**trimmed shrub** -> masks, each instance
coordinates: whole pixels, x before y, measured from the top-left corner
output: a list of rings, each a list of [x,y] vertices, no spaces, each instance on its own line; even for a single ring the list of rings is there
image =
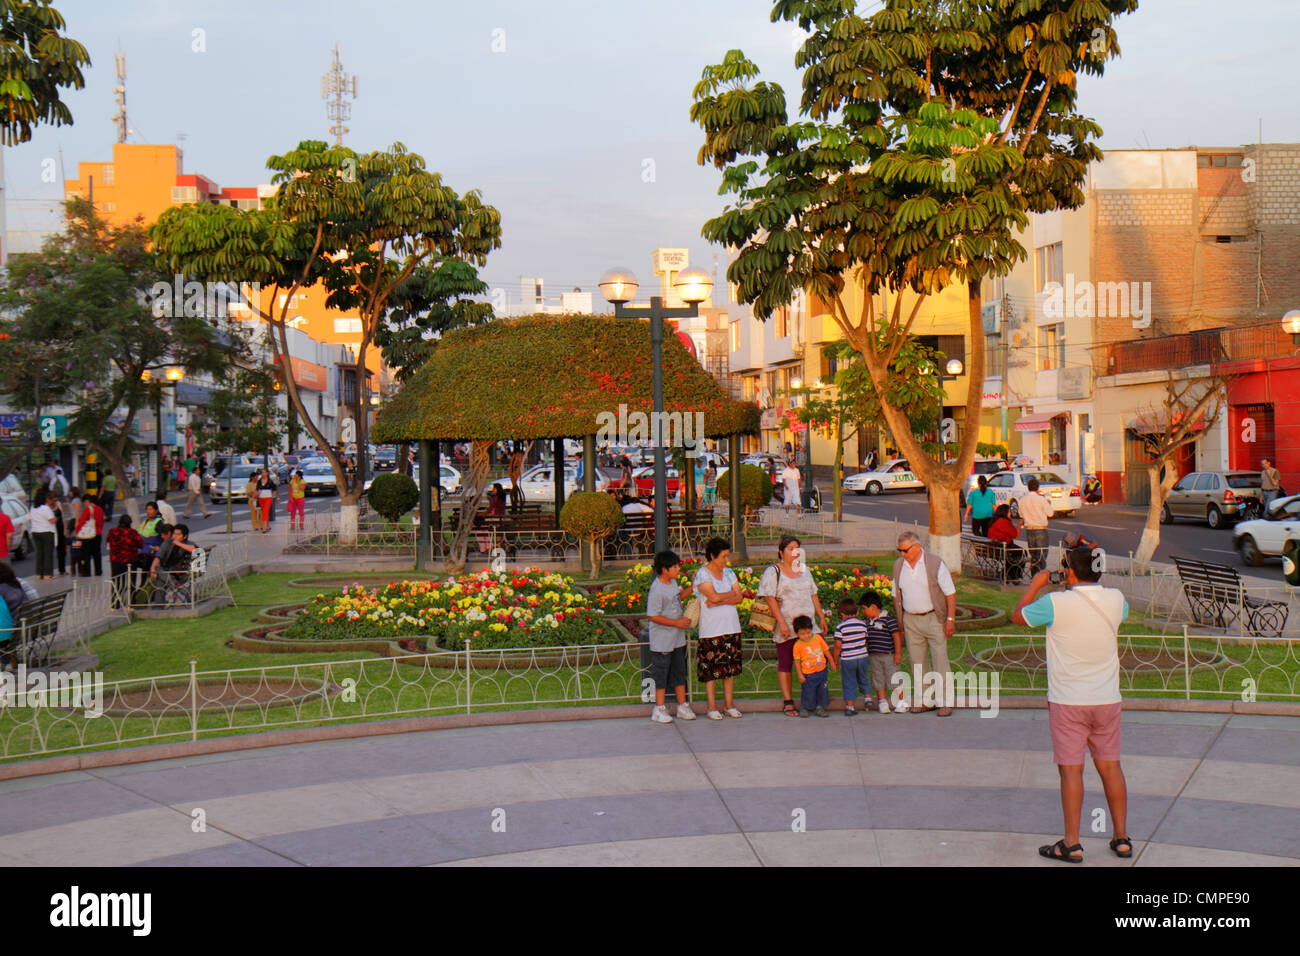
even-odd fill
[[[772,482],[768,473],[762,467],[741,464],[740,469],[741,499],[740,506],[745,513],[766,505],[772,498]],[[730,501],[731,484],[729,470],[721,473],[716,480],[719,499]]]
[[[397,473],[383,473],[375,476],[367,495],[370,506],[390,522],[396,524],[403,515],[415,507],[418,502],[419,492],[414,480],[408,475]]]
[[[579,538],[590,546],[592,557],[592,579],[598,575],[601,564],[601,553],[603,549],[597,547],[597,542],[611,535],[625,523],[625,517],[616,499],[610,494],[603,492],[576,492],[566,500],[560,515],[560,526],[567,532]]]

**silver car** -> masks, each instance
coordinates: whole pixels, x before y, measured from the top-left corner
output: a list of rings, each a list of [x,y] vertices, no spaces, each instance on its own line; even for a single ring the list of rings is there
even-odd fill
[[[1180,479],[1170,492],[1161,512],[1162,523],[1169,524],[1176,518],[1190,518],[1206,522],[1213,530],[1223,527],[1240,516],[1244,502],[1261,497],[1261,477],[1259,472],[1247,471],[1229,471],[1225,472],[1193,472]]]

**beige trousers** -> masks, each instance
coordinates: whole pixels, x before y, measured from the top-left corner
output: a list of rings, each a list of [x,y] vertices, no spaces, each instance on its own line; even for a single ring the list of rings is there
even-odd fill
[[[915,675],[919,672],[923,682],[931,671],[936,672],[943,681],[943,690],[937,695],[943,702],[940,706],[953,707],[947,648],[947,639],[943,628],[944,618],[937,611],[929,614],[917,615],[903,612],[903,627],[910,661],[909,676],[913,681],[912,693],[915,706],[921,706],[924,684],[917,685]]]

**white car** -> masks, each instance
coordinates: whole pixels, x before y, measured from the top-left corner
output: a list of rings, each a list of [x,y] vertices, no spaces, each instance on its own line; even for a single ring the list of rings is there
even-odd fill
[[[1300,495],[1277,499],[1270,503],[1265,517],[1240,522],[1233,527],[1234,546],[1238,551],[1244,565],[1255,566],[1262,564],[1265,557],[1281,556],[1285,545],[1289,539],[1300,538]]]
[[[842,489],[859,494],[879,495],[887,491],[912,491],[924,489],[924,484],[909,468],[906,459],[888,459],[871,471],[865,471],[845,477],[842,483]]]
[[[543,464],[532,467],[520,477],[520,485],[525,501],[555,501],[555,485],[552,465]],[[575,492],[581,490],[582,484],[578,477],[576,465],[565,468],[564,485],[566,498]],[[509,493],[509,481],[502,481],[503,488]]]
[[[337,494],[337,482],[333,468],[327,461],[310,463],[305,468],[297,469],[302,471],[306,496]]]
[[[458,469],[444,463],[440,468],[441,489],[443,495],[455,495],[460,493],[462,476]],[[411,477],[418,487],[420,478],[420,471],[418,465],[412,468]],[[364,490],[368,491],[374,480],[374,475],[364,483]]]
[[[20,499],[17,495],[2,493],[0,497],[0,509],[11,518],[14,528],[10,541],[10,552],[12,560],[19,560],[35,549],[30,534],[30,514],[24,496]]]
[[[997,505],[1009,504],[1011,518],[1019,518],[1018,499],[1029,493],[1027,482],[1032,478],[1036,478],[1039,484],[1038,491],[1048,499],[1052,507],[1051,516],[1062,514],[1068,517],[1083,505],[1079,489],[1053,472],[1041,471],[1004,471],[988,477],[988,488],[993,491]]]

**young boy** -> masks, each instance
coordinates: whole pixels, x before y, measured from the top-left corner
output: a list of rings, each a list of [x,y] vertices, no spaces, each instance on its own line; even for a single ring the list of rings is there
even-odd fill
[[[872,705],[872,691],[868,676],[867,625],[857,616],[858,606],[852,598],[845,597],[836,605],[841,619],[834,632],[833,659],[841,670],[842,694],[845,704],[845,714],[850,717],[856,715],[855,704],[860,693],[863,697],[866,710],[870,712]]]
[[[806,615],[798,615],[791,623],[796,639],[793,655],[801,687],[801,701],[800,718],[807,718],[811,711],[824,718],[829,716],[826,709],[829,704],[828,677],[827,672],[829,649],[821,635],[813,635],[811,618]],[[833,657],[830,661],[830,667],[836,669]]]
[[[673,551],[664,551],[656,554],[653,563],[654,576],[647,597],[647,616],[649,621],[650,675],[654,682],[656,703],[651,715],[652,721],[669,724],[673,720],[665,705],[665,689],[672,685],[677,699],[677,718],[690,721],[696,717],[686,700],[686,632],[691,622],[684,614],[681,599],[692,591],[689,587],[678,589],[676,582],[680,569],[680,559]]]
[[[861,594],[860,608],[866,619],[866,638],[871,684],[876,688],[878,695],[877,710],[882,714],[891,713],[887,700],[888,690],[901,662],[902,650],[902,636],[893,616],[883,611],[881,595],[874,591],[868,591]],[[870,692],[867,691],[866,707],[870,707]]]

